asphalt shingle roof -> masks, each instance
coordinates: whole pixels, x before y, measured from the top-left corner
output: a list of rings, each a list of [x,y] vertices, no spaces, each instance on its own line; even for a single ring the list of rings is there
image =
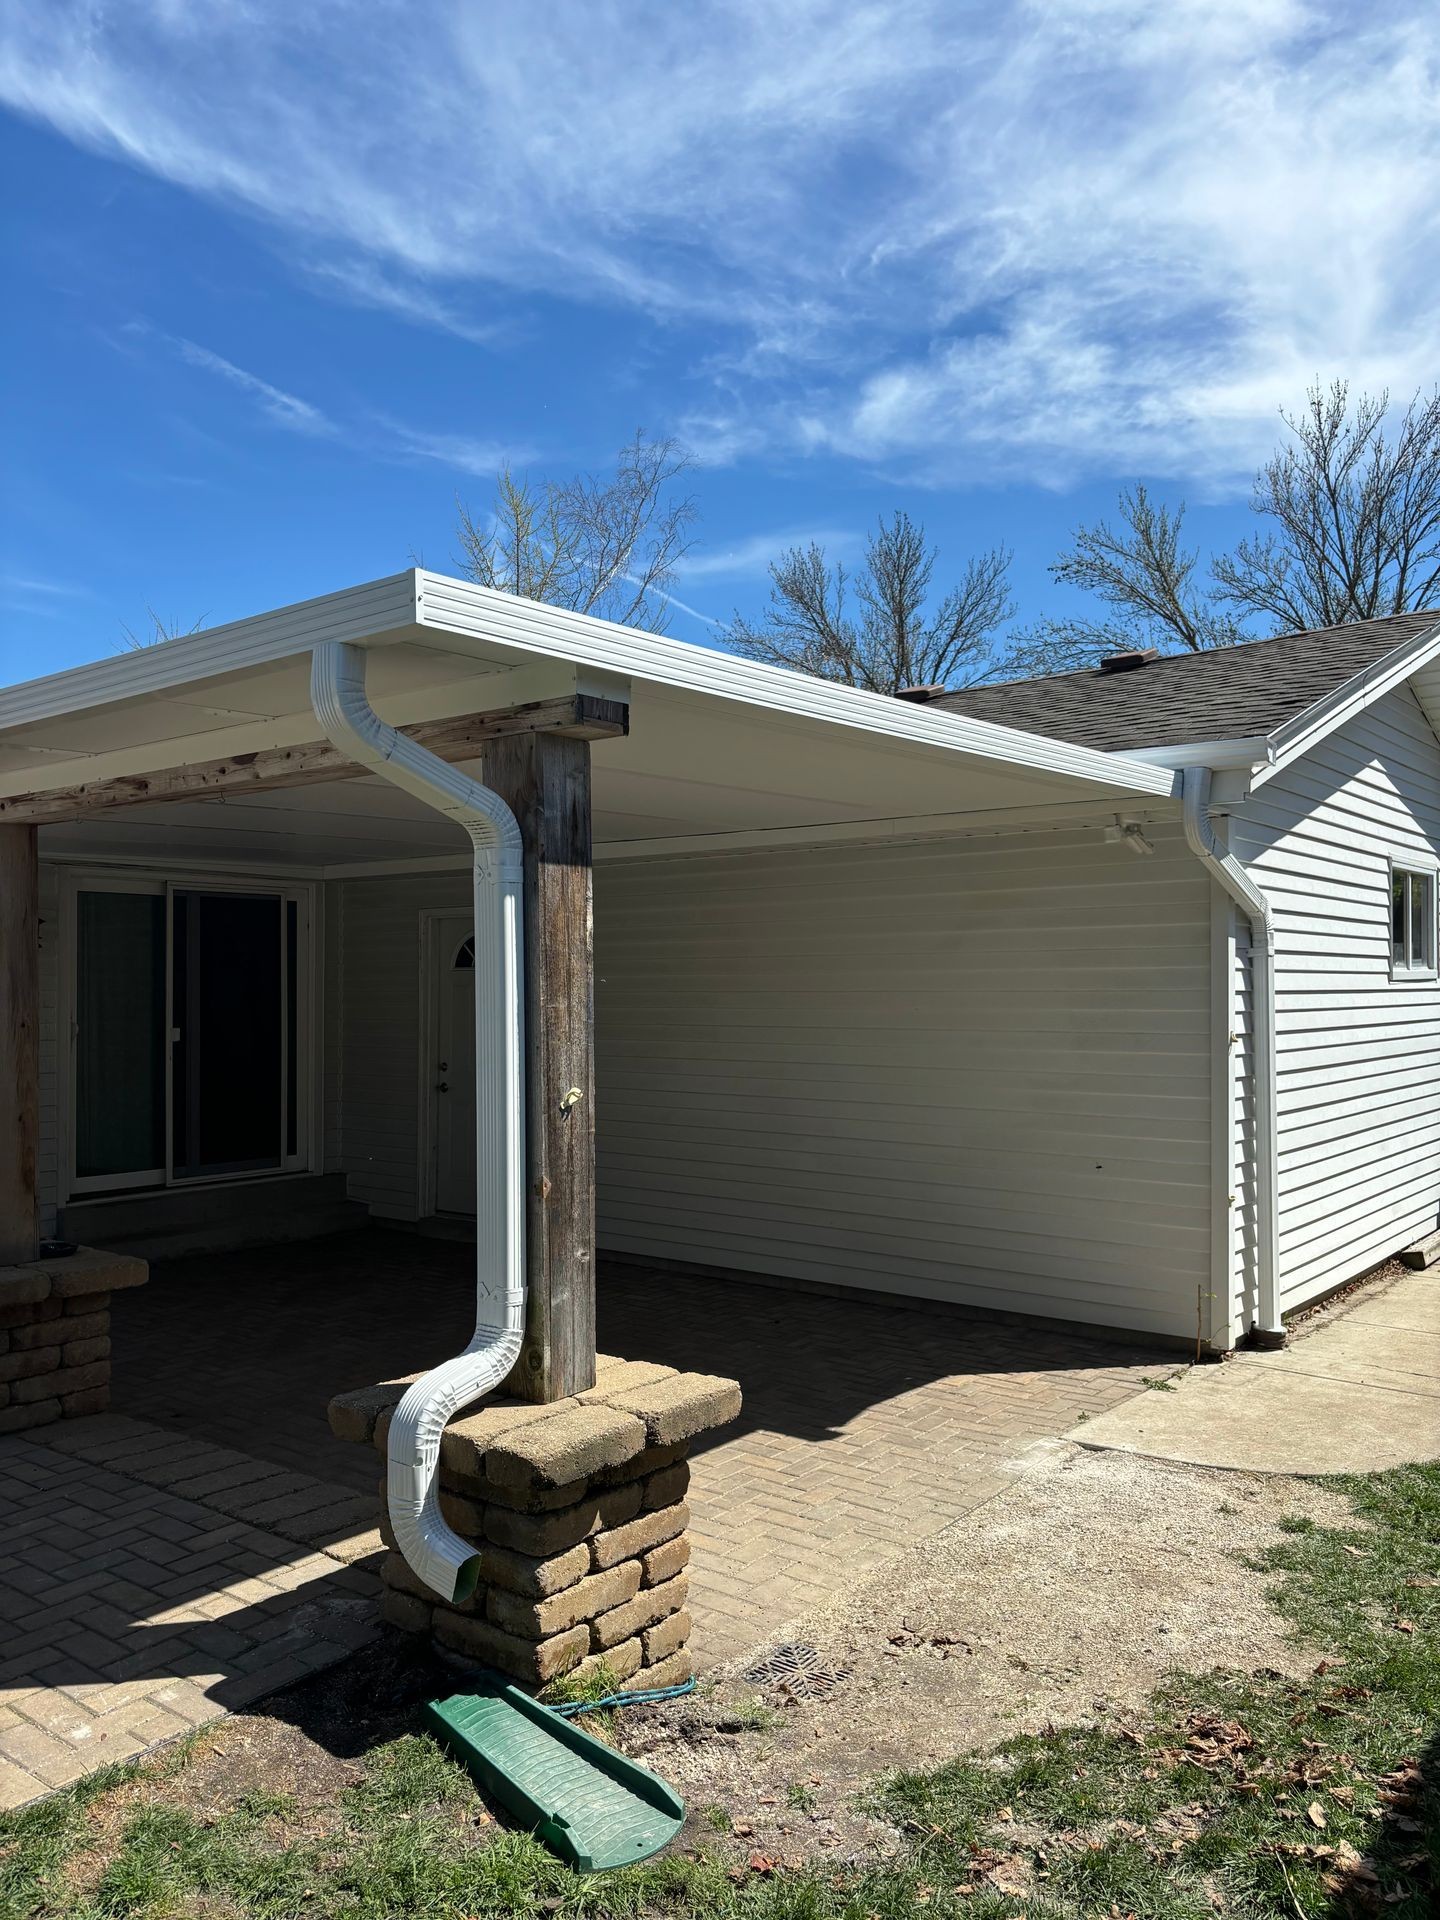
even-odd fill
[[[1091,670],[956,691],[933,701],[938,709],[1109,752],[1269,734],[1401,645],[1440,626],[1440,610],[1394,616],[1320,630],[1311,630],[1204,653],[1166,656],[1129,671],[1110,673]]]

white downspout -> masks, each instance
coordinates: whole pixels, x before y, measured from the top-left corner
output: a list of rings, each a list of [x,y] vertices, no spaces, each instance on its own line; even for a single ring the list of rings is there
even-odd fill
[[[437,1463],[443,1430],[456,1411],[494,1389],[508,1376],[521,1351],[525,1314],[524,1184],[525,1156],[521,923],[523,872],[521,833],[513,814],[501,798],[380,720],[366,700],[364,650],[332,641],[313,650],[311,688],[313,710],[326,734],[348,757],[452,818],[468,832],[474,849],[477,1304],[475,1333],[463,1353],[431,1370],[409,1388],[396,1409],[388,1435],[388,1511],[398,1546],[412,1570],[446,1600],[467,1600],[478,1582],[479,1555],[441,1518]]]
[[[1248,918],[1251,929],[1253,1031],[1252,1050],[1257,1290],[1257,1315],[1254,1333],[1263,1345],[1280,1345],[1286,1338],[1280,1304],[1278,1218],[1278,1124],[1276,1058],[1275,945],[1270,903],[1240,861],[1220,845],[1208,817],[1211,769],[1197,766],[1183,769],[1183,819],[1187,843]]]

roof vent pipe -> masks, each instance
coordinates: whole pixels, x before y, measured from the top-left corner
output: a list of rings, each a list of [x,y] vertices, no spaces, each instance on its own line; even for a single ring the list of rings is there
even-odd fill
[[[1218,842],[1208,815],[1212,771],[1204,766],[1183,769],[1183,822],[1188,845],[1246,915],[1251,928],[1253,1030],[1252,1034],[1257,1312],[1253,1333],[1258,1343],[1268,1346],[1284,1345],[1285,1333],[1280,1301],[1278,1221],[1278,1125],[1276,1059],[1275,941],[1270,903],[1239,860]]]
[[[365,652],[351,644],[330,642],[313,649],[311,695],[314,711],[328,738],[351,759],[464,826],[473,846],[476,1017],[477,1299],[475,1332],[464,1352],[427,1373],[410,1387],[395,1410],[388,1436],[387,1506],[397,1545],[415,1574],[446,1600],[462,1601],[474,1594],[480,1557],[441,1517],[438,1492],[438,1455],[445,1425],[458,1410],[496,1388],[510,1372],[521,1350],[525,1318],[523,1021],[521,948],[522,844],[518,823],[503,799],[378,719],[365,693]]]
[[[1102,656],[1098,664],[1098,670],[1104,675],[1136,670],[1145,666],[1159,657],[1158,648],[1133,649]]]

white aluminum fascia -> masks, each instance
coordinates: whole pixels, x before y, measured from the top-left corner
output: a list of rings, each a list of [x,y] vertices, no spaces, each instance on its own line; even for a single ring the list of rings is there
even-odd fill
[[[0,690],[0,730],[151,694],[167,692],[241,669],[307,653],[323,642],[366,642],[415,624],[415,572],[406,572],[88,664]]]
[[[891,698],[751,661],[713,649],[631,629],[428,572],[418,574],[417,617],[423,627],[488,641],[522,652],[561,655],[583,665],[772,711],[788,717],[828,722],[902,741],[966,753],[976,758],[1050,775],[1086,780],[1113,790],[1178,797],[1180,786],[1174,771]]]
[[[1440,627],[1436,627],[1403,644],[1357,673],[1269,736],[1268,763],[1257,772],[1251,786],[1257,788],[1408,678],[1440,653]]]
[[[1173,770],[914,705],[548,606],[420,570],[411,571],[5,690],[0,697],[0,730],[151,694],[163,694],[228,672],[301,654],[329,641],[372,645],[418,626],[500,645],[518,654],[566,661],[593,669],[721,698],[793,718],[828,722],[884,737],[961,752],[974,758],[1050,776],[1090,781],[1107,790],[1178,797],[1180,784]]]

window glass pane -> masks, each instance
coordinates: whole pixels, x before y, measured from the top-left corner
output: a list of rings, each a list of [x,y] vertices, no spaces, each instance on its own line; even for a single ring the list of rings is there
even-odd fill
[[[1406,963],[1407,948],[1406,931],[1406,876],[1396,871],[1392,877],[1392,960],[1395,965],[1402,966]]]
[[[1411,965],[1424,968],[1428,962],[1427,937],[1429,914],[1430,876],[1416,874],[1411,876],[1410,947]]]
[[[177,916],[182,906],[186,937],[183,961],[177,947],[175,1015],[181,1038],[174,1049],[175,1114],[184,1113],[185,1159],[177,1151],[174,1169],[177,1178],[261,1169],[280,1165],[283,1138],[281,1065],[284,994],[281,959],[281,905],[278,897],[192,891],[176,895]]]
[[[165,900],[156,894],[81,891],[76,901],[76,965],[75,1172],[79,1178],[163,1170],[165,1154],[164,1075],[164,988]]]

